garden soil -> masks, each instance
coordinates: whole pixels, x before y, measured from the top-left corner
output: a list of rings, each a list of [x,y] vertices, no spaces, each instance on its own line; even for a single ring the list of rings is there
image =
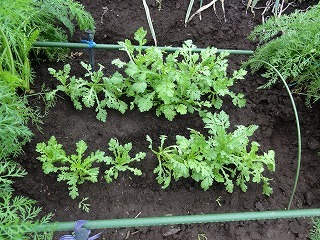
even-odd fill
[[[18,194],[22,194],[36,200],[45,213],[53,213],[52,221],[66,221],[148,217],[161,216],[283,210],[287,208],[293,185],[297,167],[297,130],[293,111],[288,94],[282,85],[278,84],[269,89],[256,89],[266,82],[259,74],[248,74],[245,80],[238,81],[233,87],[233,91],[244,92],[247,102],[244,108],[234,107],[228,98],[224,99],[223,110],[230,115],[231,126],[257,124],[259,128],[251,139],[260,143],[261,153],[273,149],[276,155],[276,169],[275,173],[265,172],[272,179],[271,184],[274,193],[269,197],[263,195],[261,184],[249,183],[247,192],[243,192],[236,186],[233,193],[227,193],[223,184],[215,184],[206,191],[202,190],[198,183],[190,179],[175,181],[165,190],[156,181],[153,170],[157,165],[157,159],[149,149],[146,135],[150,135],[159,145],[159,136],[163,134],[168,135],[168,144],[173,144],[176,134],[188,136],[188,127],[206,133],[201,119],[196,115],[177,116],[173,121],[166,120],[163,116],[157,117],[154,111],[141,113],[135,109],[122,114],[109,109],[106,124],[97,120],[94,108],[77,111],[66,95],[60,94],[56,106],[48,110],[39,129],[35,125],[30,126],[34,133],[33,140],[24,147],[25,153],[18,160],[29,173],[25,178],[16,181],[15,188]],[[261,10],[246,13],[246,6],[240,1],[225,1],[225,16],[219,0],[216,5],[216,13],[211,8],[204,11],[200,19],[197,15],[185,27],[184,20],[189,1],[176,0],[176,1],[163,0],[160,11],[155,1],[149,1],[150,9],[159,46],[181,46],[184,40],[190,39],[199,47],[213,46],[225,49],[241,49],[254,50],[258,44],[246,39],[252,28],[261,22]],[[47,142],[53,134],[65,148],[68,154],[75,153],[75,143],[82,139],[88,144],[88,152],[99,150],[108,152],[108,143],[111,138],[118,138],[121,143],[133,142],[132,154],[142,151],[147,152],[146,159],[133,165],[144,172],[140,177],[127,172],[119,175],[118,179],[108,185],[101,174],[97,183],[85,183],[79,187],[80,196],[74,200],[69,197],[66,182],[58,182],[55,174],[44,175],[35,148],[38,142]],[[139,227],[124,229],[106,229],[103,234],[104,239],[151,239],[155,240],[166,239],[196,240],[249,239],[255,240],[266,239],[288,240],[295,239],[308,239],[308,233],[311,226],[311,219],[294,219],[253,221],[148,227]],[[311,108],[305,107],[303,95],[294,94],[299,114],[302,137],[302,165],[297,190],[291,209],[320,208],[320,184],[319,171],[320,131],[319,120],[320,108],[316,104]],[[92,13],[96,21],[95,42],[114,44],[127,38],[132,39],[135,31],[140,27],[148,28],[142,1],[138,0],[127,1],[117,0],[81,0],[87,10]],[[83,61],[88,62],[88,51],[72,50],[69,58],[65,62],[51,63],[39,60],[34,62],[35,80],[33,87],[34,92],[40,92],[44,83],[47,88],[54,88],[58,84],[48,72],[48,66],[61,70],[66,62],[72,66],[72,74],[81,77],[85,72],[79,63]],[[115,58],[128,59],[122,51],[95,51],[95,65],[104,64],[106,76],[117,70],[110,62]],[[247,56],[229,56],[229,72],[240,68]],[[90,198],[85,202],[90,204],[90,212],[86,213],[77,206],[84,197]],[[44,114],[44,105],[42,99],[34,98],[29,100],[33,106],[41,108]],[[85,33],[79,31],[69,40],[77,42],[87,37]],[[152,36],[148,34],[148,45],[153,45]],[[305,9],[305,4],[294,7]],[[58,239],[62,233],[57,233],[54,239]],[[199,3],[195,1],[194,13]]]

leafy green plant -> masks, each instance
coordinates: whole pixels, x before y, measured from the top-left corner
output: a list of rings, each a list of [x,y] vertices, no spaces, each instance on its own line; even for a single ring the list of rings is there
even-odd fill
[[[146,154],[145,152],[140,152],[135,155],[135,157],[131,158],[130,154],[129,154],[132,148],[132,143],[127,143],[123,145],[119,144],[118,140],[113,138],[109,140],[109,147],[108,149],[113,153],[114,157],[106,156],[103,161],[107,166],[112,166],[104,172],[105,175],[105,179],[107,183],[111,183],[113,180],[118,178],[119,172],[130,171],[134,173],[134,175],[140,176],[142,174],[141,170],[129,166],[128,164],[132,163],[133,162],[138,162],[145,158]]]
[[[37,144],[36,151],[41,154],[37,159],[42,163],[42,168],[45,174],[48,174],[52,172],[58,173],[58,181],[66,181],[69,186],[69,195],[74,199],[79,195],[77,186],[84,183],[86,181],[97,182],[97,178],[99,173],[99,167],[93,167],[94,163],[102,162],[111,167],[105,171],[105,178],[108,183],[112,182],[112,178],[117,179],[119,172],[128,170],[132,172],[136,175],[142,175],[141,170],[128,166],[131,162],[139,161],[144,158],[146,154],[142,152],[137,153],[135,157],[131,158],[129,154],[132,148],[132,143],[128,143],[124,145],[120,145],[117,139],[110,139],[109,144],[109,150],[113,152],[114,157],[106,156],[104,152],[98,150],[92,153],[84,159],[84,154],[87,149],[86,143],[82,140],[76,144],[77,148],[76,149],[77,154],[73,154],[68,156],[61,146],[53,135],[49,140],[47,144],[43,142]],[[86,199],[84,199],[79,206],[86,206],[82,204]]]
[[[224,183],[227,191],[231,193],[234,188],[234,184],[238,185],[244,193],[247,189],[247,182],[263,183],[263,193],[269,196],[273,192],[269,184],[270,179],[262,175],[266,165],[269,171],[275,171],[274,151],[270,150],[269,152],[262,155],[258,155],[259,145],[257,142],[251,142],[251,147],[249,147],[249,138],[259,126],[251,125],[247,127],[240,125],[235,131],[228,133],[227,129],[230,127],[229,116],[222,111],[218,114],[202,113],[205,126],[208,130],[209,136],[207,137],[193,129],[190,129],[190,138],[178,135],[176,137],[176,144],[165,147],[164,143],[167,137],[163,135],[160,138],[160,145],[157,150],[153,150],[152,139],[147,135],[147,139],[150,144],[149,147],[157,157],[159,164],[154,171],[157,175],[157,181],[164,188],[168,187],[172,178],[177,181],[181,178],[191,177],[196,181],[201,183],[201,187],[206,191],[215,182]]]
[[[103,76],[103,66],[101,65],[97,71],[92,71],[91,66],[81,61],[81,65],[87,70],[85,77],[89,79],[77,78],[74,76],[70,77],[70,65],[66,64],[63,70],[57,71],[49,67],[49,71],[61,84],[55,90],[51,91],[46,94],[46,100],[52,105],[56,98],[57,91],[62,91],[70,97],[76,109],[81,110],[83,106],[82,103],[88,108],[93,107],[96,103],[96,110],[97,114],[96,118],[101,121],[106,122],[107,113],[106,108],[113,108],[123,113],[126,111],[127,107],[126,103],[119,99],[122,95],[124,84],[122,76],[118,72],[109,78]]]
[[[72,0],[62,1],[64,0],[45,0],[41,1],[25,0],[16,0],[12,1],[0,1],[0,8],[0,74],[5,73],[9,81],[14,83],[17,87],[28,91],[30,88],[30,81],[32,81],[32,71],[30,66],[29,55],[33,44],[36,40],[57,41],[67,41],[67,30],[71,35],[75,28],[74,24],[76,21],[81,30],[94,28],[94,23],[93,19],[89,13],[85,11],[82,5]],[[44,50],[48,57],[52,60],[60,59],[66,56],[66,50],[60,49],[51,49]]]
[[[22,153],[23,151],[22,147],[28,142],[30,141],[33,134],[28,127],[28,122],[31,120],[36,123],[40,121],[39,113],[31,108],[32,107],[27,106],[27,102],[24,97],[20,97],[16,94],[14,86],[9,86],[6,82],[2,80],[0,75],[0,159],[6,159],[10,157],[15,157]]]
[[[319,240],[320,238],[320,218],[314,218],[312,219],[313,223],[313,227],[311,231],[310,232],[310,239],[313,240]]]
[[[126,62],[117,59],[111,62],[120,68],[123,68],[127,76],[125,79],[126,89],[126,95],[134,98],[131,104],[131,110],[136,104],[141,112],[147,111],[156,106],[156,115],[164,114],[167,119],[171,120],[175,117],[177,113],[181,114],[192,113],[197,109],[205,107],[210,107],[221,108],[223,102],[221,97],[230,96],[234,105],[241,107],[245,105],[244,95],[242,93],[236,94],[228,89],[238,79],[243,79],[247,71],[241,69],[233,73],[232,77],[228,78],[226,73],[227,65],[226,57],[229,53],[223,53],[216,55],[217,49],[213,48],[208,48],[200,53],[193,53],[191,50],[197,47],[190,40],[185,42],[180,50],[164,56],[164,52],[158,48],[154,47],[149,48],[143,52],[143,46],[146,42],[145,36],[147,32],[141,28],[134,34],[134,39],[139,42],[139,46],[136,50],[129,39],[118,43],[124,48],[120,49],[128,54],[130,61]]]
[[[25,170],[17,164],[11,161],[0,160],[0,239],[19,239],[26,240],[31,238],[34,239],[52,239],[52,233],[30,233],[38,226],[43,223],[48,223],[51,218],[51,213],[39,219],[38,215],[42,212],[40,207],[35,207],[35,201],[22,196],[13,196],[12,178],[17,177],[22,177],[26,175]]]
[[[44,143],[38,143],[36,149],[37,152],[41,154],[37,159],[42,163],[42,168],[45,174],[48,174],[52,172],[58,173],[58,181],[66,181],[69,186],[69,195],[74,199],[79,195],[77,186],[84,183],[85,181],[98,182],[97,178],[99,171],[99,167],[92,167],[93,163],[100,161],[103,161],[105,152],[100,151],[92,152],[90,155],[84,158],[84,154],[87,149],[87,145],[83,140],[79,141],[76,145],[76,150],[77,154],[73,154],[69,156],[66,153],[63,149],[61,144],[59,144],[54,136],[49,139],[48,144]]]
[[[248,38],[252,40],[259,39],[261,46],[257,48],[253,56],[248,61],[246,65],[250,67],[254,73],[263,68],[264,72],[262,76],[268,78],[268,83],[261,87],[269,87],[278,80],[278,75],[275,70],[276,69],[279,71],[286,81],[295,84],[296,89],[295,91],[306,95],[306,104],[309,106],[320,98],[320,55],[318,50],[320,45],[320,3],[305,12],[297,11],[289,15],[284,15],[280,18],[271,18],[263,24],[256,27]],[[262,62],[264,61],[271,65]]]

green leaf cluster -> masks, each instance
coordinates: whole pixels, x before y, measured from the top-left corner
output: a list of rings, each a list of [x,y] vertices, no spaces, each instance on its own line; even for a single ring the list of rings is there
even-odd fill
[[[32,81],[32,72],[30,64],[29,55],[33,44],[36,40],[45,41],[67,41],[67,32],[73,34],[76,22],[81,30],[94,28],[94,21],[91,15],[85,11],[82,5],[72,0],[44,0],[40,1],[28,0],[14,0],[12,1],[0,1],[0,74],[4,73],[11,82],[15,83],[16,87],[26,90],[30,90],[30,81]],[[52,48],[43,50],[50,60],[57,60],[65,58],[68,50],[62,49],[54,49]],[[39,49],[35,52],[38,53]]]
[[[39,215],[41,211],[41,208],[35,206],[35,201],[22,196],[13,195],[12,178],[17,177],[23,177],[27,173],[19,165],[11,161],[6,161],[0,160],[0,240],[15,239],[33,239],[52,239],[52,233],[31,233],[39,224],[48,223],[51,218],[51,213],[39,219]]]
[[[126,62],[117,59],[111,62],[120,68],[124,68],[126,89],[126,95],[133,98],[131,104],[131,108],[137,106],[141,112],[147,111],[154,107],[158,116],[162,114],[170,121],[178,114],[192,113],[197,109],[205,107],[213,107],[220,109],[223,102],[222,97],[226,96],[230,96],[234,104],[240,107],[245,105],[244,95],[235,93],[229,90],[236,80],[244,78],[246,71],[242,69],[233,73],[232,77],[227,77],[227,60],[224,58],[229,54],[225,52],[216,56],[217,49],[213,48],[208,48],[200,53],[193,53],[192,50],[196,47],[191,40],[185,41],[181,49],[169,54],[164,54],[164,51],[154,47],[143,50],[143,46],[147,43],[145,37],[147,32],[141,28],[135,33],[134,38],[139,44],[136,49],[129,39],[119,43],[124,51],[128,54],[130,61]]]
[[[132,147],[131,142],[124,145],[120,145],[117,139],[112,138],[109,142],[109,150],[113,152],[114,157],[106,156],[104,151],[97,150],[96,152],[92,152],[89,156],[84,157],[87,147],[86,143],[82,140],[76,144],[76,150],[77,154],[73,154],[68,156],[64,150],[62,145],[57,142],[56,138],[53,136],[49,139],[48,144],[43,142],[37,144],[36,151],[41,154],[37,159],[42,163],[42,168],[45,174],[53,173],[58,173],[58,181],[66,181],[69,186],[69,195],[74,199],[79,195],[77,186],[84,183],[85,181],[98,182],[99,167],[93,167],[94,163],[102,162],[111,167],[105,171],[105,178],[108,183],[112,182],[112,178],[116,179],[118,177],[119,171],[124,171],[128,170],[132,172],[136,175],[141,175],[141,171],[135,168],[129,167],[128,164],[135,161],[139,161],[145,157],[145,153],[139,153],[133,158],[130,157],[129,153]]]
[[[42,168],[45,174],[48,174],[52,172],[58,173],[58,181],[66,181],[69,186],[69,191],[70,197],[74,199],[79,195],[77,186],[84,183],[86,181],[97,182],[97,179],[99,171],[99,167],[92,167],[94,162],[102,161],[104,157],[104,152],[100,151],[93,152],[88,156],[84,158],[84,154],[87,149],[87,145],[83,140],[79,141],[76,145],[76,153],[69,156],[66,153],[61,144],[59,144],[54,136],[49,139],[48,144],[44,143],[38,143],[36,149],[37,152],[41,154],[41,156],[37,158],[42,164]]]
[[[319,50],[320,46],[320,4],[317,4],[305,12],[296,10],[294,13],[277,18],[272,17],[263,24],[256,27],[250,35],[249,39],[254,40],[258,39],[261,45],[256,50],[253,56],[248,61],[246,65],[250,67],[253,72],[264,69],[262,76],[266,77],[269,82],[262,87],[268,87],[275,83],[279,77],[274,69],[263,61],[267,62],[273,66],[279,71],[286,81],[291,83],[296,84],[296,91],[307,95],[305,103],[309,106],[320,98],[320,54]]]
[[[119,172],[130,171],[135,175],[138,176],[142,175],[142,173],[140,169],[134,168],[127,165],[133,162],[138,162],[145,158],[146,154],[145,152],[140,152],[135,155],[135,157],[131,158],[130,154],[129,154],[132,149],[132,143],[127,143],[123,145],[120,145],[118,140],[114,138],[112,138],[109,142],[109,148],[107,149],[113,153],[114,157],[108,156],[107,155],[103,161],[107,166],[111,167],[105,171],[104,174],[105,179],[107,183],[111,183],[113,180],[118,178]]]
[[[124,86],[123,79],[119,73],[115,73],[111,78],[104,77],[103,66],[99,64],[99,69],[96,71],[92,71],[91,66],[81,61],[82,66],[88,71],[85,75],[86,79],[81,78],[77,78],[74,76],[70,77],[70,65],[66,64],[63,70],[57,71],[49,67],[49,71],[60,83],[55,90],[51,91],[46,94],[46,99],[49,103],[52,106],[56,98],[57,91],[62,91],[70,97],[76,109],[81,110],[83,106],[90,108],[96,105],[95,111],[97,112],[96,118],[101,121],[106,122],[107,113],[106,108],[112,108],[124,113],[127,108],[127,104],[120,99]]]
[[[92,107],[96,104],[97,119],[105,122],[107,114],[106,108],[112,108],[124,113],[128,105],[120,99],[125,96],[131,99],[130,108],[138,107],[141,112],[149,111],[154,106],[157,116],[163,114],[169,120],[173,120],[178,113],[182,115],[206,108],[214,107],[220,109],[223,103],[223,97],[227,96],[231,97],[233,104],[240,107],[245,105],[244,95],[240,93],[236,94],[229,89],[236,80],[243,79],[246,73],[244,69],[234,71],[231,77],[227,77],[227,59],[228,53],[224,52],[217,55],[217,48],[208,48],[198,53],[191,51],[196,47],[190,40],[185,42],[182,48],[170,54],[165,54],[163,50],[153,47],[143,50],[146,41],[145,37],[147,32],[141,28],[135,33],[134,38],[140,45],[136,48],[129,39],[119,43],[130,58],[130,62],[125,62],[117,58],[111,62],[119,68],[124,68],[125,77],[117,71],[110,77],[103,77],[102,66],[96,71],[92,71],[91,67],[84,63],[80,63],[87,71],[86,77],[91,78],[91,81],[80,78],[70,77],[70,65],[65,65],[63,70],[57,71],[49,67],[50,73],[62,83],[57,88],[46,95],[46,99],[50,103],[54,102],[57,91],[62,91],[70,96],[76,109],[82,109],[82,103],[87,107]]]
[[[227,191],[233,193],[235,183],[243,192],[247,191],[247,182],[263,183],[263,193],[269,196],[273,192],[269,184],[270,179],[262,175],[266,166],[270,172],[275,170],[274,151],[270,150],[269,152],[258,156],[259,144],[252,141],[249,147],[249,138],[258,127],[254,125],[246,126],[238,125],[236,130],[232,132],[227,131],[230,125],[229,121],[229,117],[223,110],[219,114],[203,113],[203,120],[208,131],[209,135],[208,137],[190,128],[190,134],[189,138],[178,135],[176,137],[176,144],[165,147],[164,144],[167,137],[163,135],[160,138],[161,142],[158,150],[154,150],[152,144],[152,139],[147,135],[147,139],[150,143],[149,147],[157,157],[159,164],[154,171],[157,175],[157,181],[165,188],[169,186],[172,178],[177,181],[181,178],[185,178],[190,177],[201,184],[201,186],[205,191],[215,182],[224,183]]]

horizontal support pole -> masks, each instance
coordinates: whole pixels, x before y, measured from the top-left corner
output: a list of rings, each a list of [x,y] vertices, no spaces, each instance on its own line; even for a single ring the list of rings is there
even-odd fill
[[[85,228],[90,229],[119,228],[137,227],[156,226],[165,225],[188,224],[208,223],[225,222],[240,221],[257,220],[276,219],[289,218],[312,217],[320,216],[320,208],[316,209],[287,210],[254,212],[219,213],[217,214],[190,215],[174,216],[157,217],[135,218],[116,219],[98,220],[89,220],[84,226]],[[34,232],[55,231],[60,231],[73,230],[76,222],[57,222],[55,223],[40,224],[36,229],[33,229]]]
[[[47,47],[60,48],[81,49],[88,49],[89,45],[85,43],[79,43],[59,42],[35,42],[32,47]],[[119,45],[111,44],[96,44],[92,46],[92,49],[109,50],[119,50],[124,47]],[[250,50],[243,50],[223,49],[218,49],[216,53],[227,52],[231,54],[244,55],[252,55],[254,51]],[[181,49],[177,47],[156,47],[158,48],[168,52],[173,52],[179,49]],[[191,50],[193,51],[191,52],[200,52],[206,49],[204,48],[195,48]],[[142,46],[142,49],[146,50],[147,49],[151,47],[152,46]],[[135,48],[139,48],[139,46],[134,46]]]

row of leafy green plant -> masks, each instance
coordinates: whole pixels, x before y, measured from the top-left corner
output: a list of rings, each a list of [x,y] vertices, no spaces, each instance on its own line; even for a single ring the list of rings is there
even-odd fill
[[[50,60],[60,60],[66,58],[68,50],[64,49],[32,49],[32,44],[36,41],[66,41],[69,35],[73,35],[76,23],[80,29],[94,29],[94,22],[92,16],[84,10],[82,5],[72,0],[44,0],[40,1],[26,0],[16,0],[12,1],[0,1],[0,239],[30,239],[30,232],[40,224],[48,222],[51,218],[51,214],[41,217],[41,208],[35,206],[36,202],[26,197],[17,195],[12,188],[13,178],[23,177],[27,174],[22,166],[11,160],[23,153],[23,146],[30,141],[33,135],[28,126],[29,122],[40,125],[41,119],[39,112],[28,105],[26,94],[17,95],[18,89],[25,93],[30,91],[30,84],[33,80],[33,73],[30,58],[45,54]],[[52,233],[32,233],[33,239],[52,239]]]
[[[146,31],[141,28],[135,33],[134,38],[139,44],[137,50],[129,39],[118,43],[124,48],[120,49],[127,53],[129,58],[128,63],[117,58],[111,62],[125,73],[116,72],[110,77],[105,77],[101,65],[99,70],[92,72],[90,66],[84,63],[81,65],[88,71],[85,75],[86,79],[70,76],[70,65],[65,65],[64,69],[57,71],[49,68],[50,73],[60,82],[56,89],[46,94],[47,100],[52,103],[56,98],[57,92],[61,91],[69,95],[76,109],[82,109],[83,105],[90,108],[96,105],[97,119],[106,122],[107,108],[112,108],[124,113],[128,107],[121,97],[126,96],[132,99],[129,105],[132,110],[136,105],[141,113],[149,110],[154,107],[158,116],[162,114],[169,120],[173,120],[177,114],[193,113],[197,110],[205,108],[212,108],[221,109],[223,102],[222,98],[226,96],[231,97],[233,104],[240,107],[245,105],[244,95],[240,93],[236,94],[229,89],[237,80],[243,79],[246,73],[244,69],[234,71],[231,77],[227,76],[227,52],[216,54],[217,48],[208,48],[200,53],[193,53],[192,49],[197,47],[190,41],[185,41],[181,49],[171,54],[164,54],[164,50],[154,47],[149,48],[143,52],[142,48],[146,43]]]
[[[274,151],[270,150],[269,152],[262,155],[258,155],[259,147],[259,143],[252,141],[249,147],[249,138],[259,126],[253,125],[247,127],[240,125],[234,132],[227,132],[230,126],[229,117],[224,111],[214,114],[206,112],[202,113],[204,122],[209,134],[207,137],[196,130],[190,129],[190,137],[176,136],[176,144],[170,146],[164,147],[165,136],[160,137],[161,142],[158,150],[154,150],[152,139],[148,135],[146,140],[150,143],[149,147],[156,156],[159,163],[154,172],[157,176],[157,181],[166,189],[170,184],[172,179],[177,180],[190,177],[196,181],[201,183],[201,187],[206,190],[215,183],[223,183],[227,191],[232,193],[234,188],[234,184],[238,185],[244,193],[247,189],[247,182],[263,183],[263,194],[270,196],[273,190],[269,185],[270,179],[264,176],[265,166],[270,171],[275,171]],[[76,154],[67,155],[62,145],[57,142],[56,138],[52,136],[47,144],[43,142],[37,144],[36,152],[40,153],[39,161],[41,162],[44,173],[48,174],[53,172],[58,174],[58,181],[66,181],[69,186],[69,195],[74,199],[79,195],[77,186],[87,181],[94,182],[98,182],[99,167],[93,165],[97,163],[103,163],[109,167],[104,173],[105,180],[108,184],[118,177],[119,172],[130,170],[135,175],[140,176],[142,173],[140,169],[129,166],[130,163],[138,162],[145,158],[146,152],[139,152],[133,158],[129,154],[132,148],[132,144],[128,143],[124,145],[119,144],[118,140],[112,138],[109,142],[109,150],[115,156],[108,156],[104,152],[99,150],[90,154],[85,157],[84,154],[87,148],[86,143],[82,140],[77,143]]]
[[[129,154],[132,148],[132,143],[128,143],[124,145],[119,144],[118,140],[113,138],[108,142],[109,150],[113,153],[114,157],[105,155],[105,152],[98,150],[85,157],[84,154],[87,149],[87,144],[82,140],[76,144],[76,153],[69,156],[66,153],[62,145],[57,142],[56,138],[53,135],[48,142],[48,144],[44,143],[38,143],[36,149],[37,152],[41,154],[38,158],[42,164],[42,168],[45,174],[48,174],[53,172],[58,174],[58,181],[66,181],[69,186],[69,195],[74,199],[79,195],[77,186],[87,181],[93,182],[94,183],[98,181],[99,167],[93,167],[93,164],[98,163],[103,163],[110,168],[104,172],[104,177],[107,183],[111,183],[113,179],[117,179],[119,172],[128,170],[139,176],[142,174],[141,170],[128,165],[129,163],[142,160],[146,155],[146,153],[142,152],[137,153],[132,159]]]

